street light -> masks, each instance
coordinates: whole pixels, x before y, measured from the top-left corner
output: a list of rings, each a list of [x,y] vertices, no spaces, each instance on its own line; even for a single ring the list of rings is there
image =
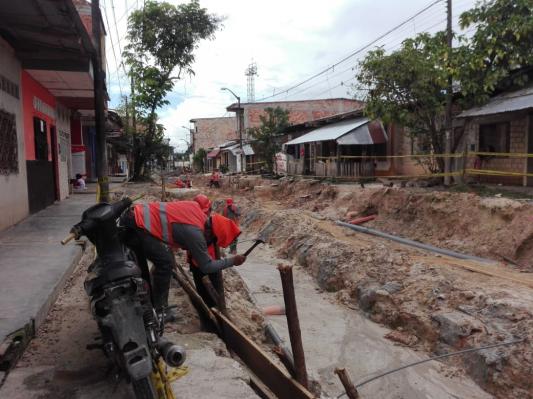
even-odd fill
[[[239,137],[240,146],[241,168],[241,173],[244,169],[243,160],[243,156],[244,152],[243,151],[242,130],[242,126],[240,114],[240,97],[235,94],[231,89],[224,87],[220,89],[224,91],[228,91],[237,99],[238,103],[237,116],[238,125]]]

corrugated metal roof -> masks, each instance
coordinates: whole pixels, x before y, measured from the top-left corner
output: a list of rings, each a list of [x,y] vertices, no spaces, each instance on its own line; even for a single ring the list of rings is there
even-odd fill
[[[284,145],[290,145],[322,141],[335,140],[357,128],[369,122],[369,118],[357,118],[359,119],[348,120],[335,123],[316,129],[302,136],[288,142]]]
[[[207,158],[216,158],[220,152],[220,148],[216,148],[214,149],[210,152],[207,154]]]
[[[340,145],[366,145],[386,143],[387,139],[387,136],[382,124],[378,121],[373,121],[373,122],[365,124],[357,128],[345,135],[340,137],[335,141]]]
[[[527,88],[500,95],[493,98],[485,105],[467,110],[458,115],[459,118],[481,116],[516,111],[533,108],[533,86]]]
[[[233,155],[239,155],[240,153],[240,144],[236,144],[229,147],[223,148],[222,151],[231,151]],[[244,155],[254,155],[255,153],[252,148],[249,144],[243,144],[243,149]]]

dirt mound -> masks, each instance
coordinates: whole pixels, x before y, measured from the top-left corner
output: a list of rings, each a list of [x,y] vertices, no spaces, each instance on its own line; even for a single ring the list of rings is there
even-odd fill
[[[524,270],[533,271],[533,205],[509,199],[495,197],[485,198],[469,193],[455,193],[431,191],[420,189],[402,189],[378,187],[339,186],[325,185],[314,181],[286,182],[271,188],[272,198],[283,202],[286,206],[318,212],[326,218],[334,220],[339,219],[348,221],[360,216],[377,215],[376,219],[365,225],[370,227],[403,237],[478,256],[499,260],[514,261],[518,267]]]

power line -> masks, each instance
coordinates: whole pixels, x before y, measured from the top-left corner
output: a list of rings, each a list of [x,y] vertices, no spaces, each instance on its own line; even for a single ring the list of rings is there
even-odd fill
[[[121,47],[119,34],[117,21],[116,18],[114,3],[114,0],[111,0],[111,4],[114,22],[115,26],[115,30],[117,35],[118,45],[120,53],[120,65],[121,65],[126,76],[127,76],[127,74],[122,58],[122,49]]]
[[[328,75],[326,79],[320,80],[298,91],[291,93],[286,93],[282,90],[277,94],[286,94],[284,100],[290,97],[294,98],[303,93],[315,87],[322,85],[327,82],[332,81],[330,80],[345,74],[350,71],[355,71],[358,65],[354,63],[354,65],[344,69],[333,75]],[[418,27],[416,29],[415,34],[419,34],[425,32],[430,32],[439,25],[446,22],[446,18],[442,19],[437,22],[427,26],[428,21],[434,22],[436,16],[446,10],[436,10],[438,12],[428,13],[432,15],[426,15],[421,21],[417,23]],[[395,40],[378,45],[386,50],[386,52],[390,52],[400,46],[410,36],[405,36],[399,35],[402,36],[399,40]],[[454,25],[454,31],[460,31],[458,20],[460,15],[456,13],[456,21]],[[468,1],[470,0],[464,0],[460,12],[462,12],[469,8]],[[411,29],[406,25],[397,31],[397,33],[401,32],[406,33]],[[333,87],[332,89],[342,86],[342,82],[346,82],[349,77],[343,77],[338,85]],[[330,90],[330,89],[318,93],[321,95]]]
[[[112,36],[110,29],[110,25],[108,19],[105,1],[104,4],[104,14],[107,26],[108,32],[109,30],[110,35],[109,35],[112,48],[113,56],[115,60],[115,64],[118,65],[117,60],[114,44]],[[119,86],[121,97],[123,96],[122,86],[121,83],[120,76],[118,73],[118,69],[117,72],[117,78]],[[108,64],[107,67],[109,68]],[[107,62],[107,57],[106,60]]]
[[[365,50],[377,42],[403,26],[414,19],[418,16],[442,1],[443,0],[435,0],[421,10],[416,13],[412,16],[402,22],[369,43],[351,53],[350,54],[334,64],[291,87],[271,96],[264,97],[256,101],[262,101],[281,95],[301,86],[306,83],[320,76],[358,54]]]

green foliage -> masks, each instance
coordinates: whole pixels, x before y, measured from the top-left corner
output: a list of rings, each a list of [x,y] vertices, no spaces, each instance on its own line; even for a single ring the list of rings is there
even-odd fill
[[[169,104],[166,97],[172,90],[176,81],[186,75],[195,74],[191,67],[195,59],[194,52],[202,39],[212,39],[220,24],[220,18],[207,12],[206,8],[201,8],[197,0],[175,6],[169,3],[147,0],[143,9],[137,10],[131,13],[128,20],[128,36],[129,43],[126,47],[123,56],[129,68],[129,75],[134,81],[132,98],[139,124],[143,129],[142,137],[137,137],[135,159],[139,167],[135,167],[136,177],[160,146],[163,135],[157,124],[157,109]]]
[[[460,103],[463,108],[484,103],[495,90],[504,84],[508,86],[522,86],[527,80],[525,73],[513,73],[519,69],[533,65],[533,52],[530,45],[533,40],[533,2],[529,0],[482,0],[474,8],[459,16],[462,28],[475,27],[475,32],[471,37],[455,36],[459,46],[454,47],[450,59],[444,31],[431,35],[425,33],[404,41],[400,49],[388,54],[380,48],[370,52],[360,63],[360,69],[357,76],[358,83],[354,88],[355,96],[365,92],[366,110],[369,116],[406,127],[419,145],[436,153],[442,153],[444,146],[444,116],[448,76],[460,89],[462,97]],[[443,163],[441,158],[435,169],[442,169]]]
[[[256,149],[259,155],[266,163],[268,170],[272,172],[276,153],[280,151],[282,138],[281,131],[289,125],[289,111],[285,110],[278,106],[279,107],[273,108],[269,107],[265,108],[266,115],[260,115],[261,126],[248,130],[257,143]]]
[[[193,164],[195,169],[200,171],[203,172],[205,171],[205,167],[204,163],[207,156],[207,151],[203,148],[201,148],[194,154],[193,159]]]
[[[360,64],[360,69],[357,78],[360,86],[355,89],[368,89],[365,112],[372,118],[380,118],[386,123],[394,122],[409,129],[410,134],[423,145],[438,153],[443,150],[445,95],[444,89],[447,83],[447,75],[445,66],[446,50],[444,34],[442,32],[435,35],[422,34],[413,39],[405,40],[400,49],[390,54],[385,54],[384,50],[380,48],[370,52]]]
[[[460,37],[461,44],[456,55],[456,74],[460,83],[465,105],[478,105],[488,100],[490,93],[503,84],[507,86],[523,86],[527,81],[527,76],[519,71],[522,67],[533,66],[533,53],[532,49],[533,37],[533,0],[494,0],[480,2],[476,7],[460,15],[460,24],[463,29],[475,26],[475,32],[471,38]]]

